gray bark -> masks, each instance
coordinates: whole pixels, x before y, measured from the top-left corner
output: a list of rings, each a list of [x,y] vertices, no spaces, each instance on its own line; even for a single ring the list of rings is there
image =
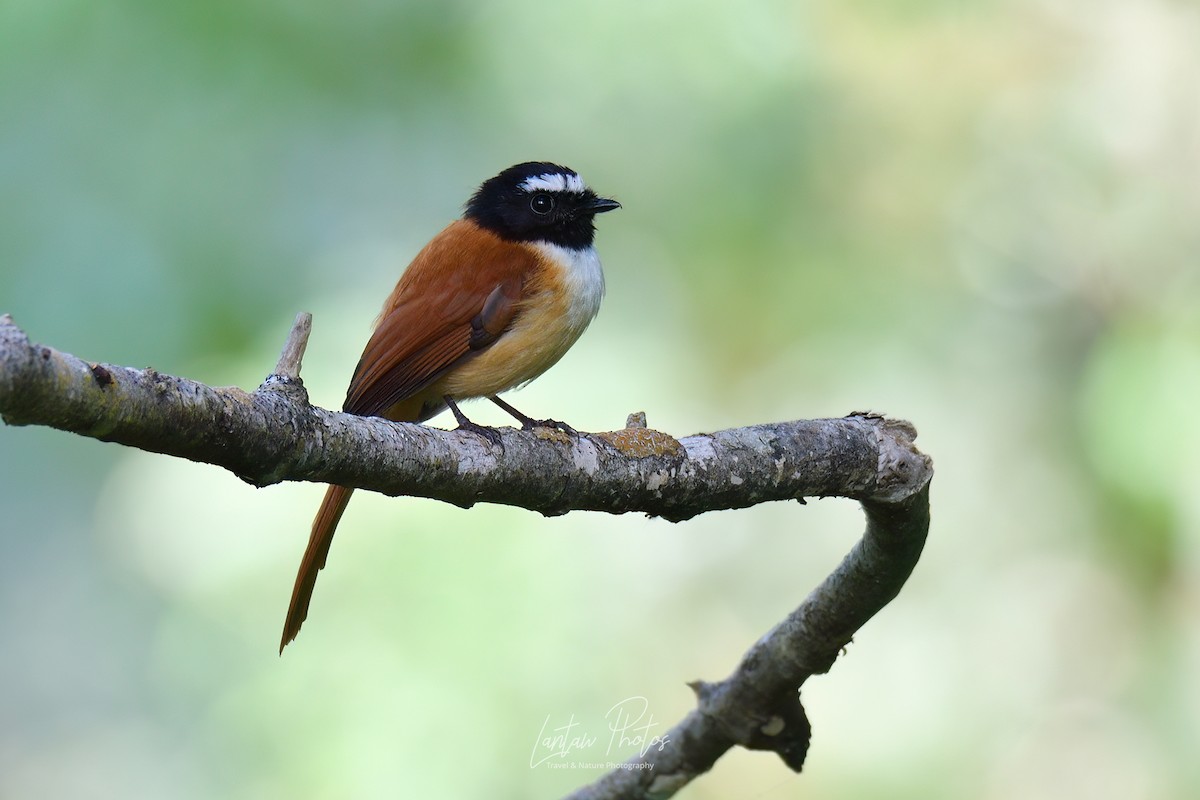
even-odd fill
[[[498,428],[495,442],[476,434],[332,412],[311,406],[299,375],[310,319],[300,315],[274,373],[255,391],[215,387],[145,369],[93,363],[31,342],[8,315],[0,316],[0,417],[10,425],[44,425],[94,438],[224,467],[257,486],[293,479],[337,484],[386,493],[430,497],[465,507],[481,501],[518,506],[549,515],[578,510],[645,513],[678,522],[708,511],[742,508],[768,501],[839,495],[860,501],[866,514],[866,532],[839,567],[785,619],[752,645],[730,677],[715,683],[693,682],[699,706],[666,734],[669,745],[646,754],[572,794],[572,799],[667,798],[706,770],[732,745],[773,751],[798,772],[808,747],[809,725],[799,701],[799,688],[809,676],[827,671],[855,632],[897,594],[918,560],[928,528],[931,461],[913,446],[916,433],[911,424],[861,412],[837,419],[780,422],[677,438],[645,427],[632,415],[625,429],[572,436],[558,430]]]

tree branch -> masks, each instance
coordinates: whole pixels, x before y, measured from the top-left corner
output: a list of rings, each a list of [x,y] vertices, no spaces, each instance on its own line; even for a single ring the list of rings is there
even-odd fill
[[[8,315],[0,316],[0,416],[10,425],[37,424],[222,467],[259,487],[288,479],[332,483],[390,494],[430,497],[466,507],[480,501],[514,505],[549,515],[575,510],[638,511],[677,522],[707,511],[748,507],[766,501],[837,495],[861,501],[867,516],[866,533],[841,564],[795,611],[751,647],[734,673],[720,683],[693,682],[699,706],[665,735],[670,744],[639,757],[570,796],[577,800],[611,798],[666,798],[707,769],[732,745],[771,750],[798,772],[807,749],[809,729],[797,690],[810,675],[827,671],[855,631],[897,594],[918,560],[929,523],[928,489],[933,465],[911,444],[916,434],[911,424],[862,413],[839,419],[784,422],[696,435],[678,440],[632,419],[624,430],[571,437],[560,431],[500,429],[496,444],[472,433],[331,412],[310,406],[299,373],[311,317],[299,315],[275,372],[254,392],[214,387],[144,369],[90,363],[30,341]]]

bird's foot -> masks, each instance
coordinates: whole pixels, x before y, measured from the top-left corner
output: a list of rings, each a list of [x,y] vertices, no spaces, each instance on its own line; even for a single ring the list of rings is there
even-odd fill
[[[525,430],[532,430],[536,428],[551,429],[556,429],[576,438],[580,435],[578,431],[568,424],[564,422],[551,419],[535,420],[531,418],[526,421],[522,421],[522,428]]]
[[[523,430],[530,431],[539,428],[557,429],[571,436],[579,436],[579,432],[567,423],[551,419],[544,419],[540,420],[534,419],[524,414],[511,405],[495,396],[488,398],[516,419],[520,423]]]
[[[491,444],[497,446],[502,446],[501,435],[495,428],[478,424],[470,420],[459,408],[450,396],[444,396],[444,400],[458,423],[458,429],[472,433],[486,440]]]

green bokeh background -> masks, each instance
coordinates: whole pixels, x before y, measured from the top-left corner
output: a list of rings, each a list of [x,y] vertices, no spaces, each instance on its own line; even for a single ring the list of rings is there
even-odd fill
[[[418,247],[454,215],[478,181],[521,159],[560,160],[626,207],[598,221],[610,291],[599,319],[559,367],[512,399],[528,413],[602,431],[644,408],[652,425],[678,435],[765,421],[879,410],[914,421],[937,467],[929,548],[906,590],[804,694],[816,737],[804,775],[794,778],[773,756],[734,751],[683,795],[690,798],[1187,798],[1200,794],[1200,467],[1200,312],[1200,11],[1194,2],[1053,0],[810,2],[416,2],[0,0],[0,306],[36,339],[83,357],[253,388],[269,370],[296,311],[316,315],[304,377],[315,403],[336,408],[381,300]],[[461,509],[359,494],[344,521],[302,637],[279,659],[274,647],[320,486],[290,484],[257,491],[221,471],[42,429],[0,428],[0,796],[117,798],[556,797],[600,772],[530,765],[540,729],[572,719],[601,740],[579,756],[588,762],[624,758],[632,748],[607,748],[606,710],[623,698],[644,697],[660,733],[693,706],[685,680],[720,677],[840,559],[862,528],[856,505],[835,499],[709,515],[685,524],[578,513],[550,520],[509,508]],[[493,408],[472,406],[480,422],[505,423]]]

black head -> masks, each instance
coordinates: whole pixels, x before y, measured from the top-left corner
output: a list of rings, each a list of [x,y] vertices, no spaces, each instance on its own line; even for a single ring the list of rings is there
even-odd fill
[[[545,162],[526,162],[509,168],[483,183],[466,205],[464,216],[505,239],[516,241],[545,241],[565,247],[578,249],[591,246],[594,235],[594,215],[621,207],[616,201],[600,197],[585,185],[577,173],[563,166]]]

